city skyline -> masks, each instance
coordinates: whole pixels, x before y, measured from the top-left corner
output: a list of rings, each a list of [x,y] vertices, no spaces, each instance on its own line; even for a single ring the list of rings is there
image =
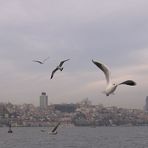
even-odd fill
[[[12,2],[7,2],[0,0],[1,4],[0,23],[0,39],[0,64],[1,68],[0,75],[0,91],[0,102],[15,102],[16,104],[29,103],[38,105],[40,93],[42,92],[46,92],[50,103],[75,103],[85,98],[89,98],[93,104],[103,104],[106,106],[119,106],[129,108],[143,108],[147,94],[148,82],[147,84],[148,66],[148,45],[147,41],[148,35],[148,12],[147,8],[148,4],[147,0],[138,1],[130,0],[122,1],[114,0],[110,2],[108,1],[100,1],[95,0],[91,1],[87,0],[77,1],[79,0],[71,1],[66,0],[62,1],[50,1],[52,0],[41,2],[40,0],[22,1],[15,0]],[[105,78],[101,71],[95,67],[91,61],[92,59],[101,61],[110,67],[113,72],[111,74],[114,81],[122,81],[128,79],[134,80],[137,84],[137,86],[128,88],[124,86],[120,86],[120,89],[113,95],[106,97],[102,92],[106,84]],[[57,72],[55,77],[51,80],[50,79],[51,72],[60,61],[68,58],[72,59],[64,65],[64,70],[61,72]],[[47,58],[49,55],[49,59],[42,65],[31,61],[35,59],[40,60]]]

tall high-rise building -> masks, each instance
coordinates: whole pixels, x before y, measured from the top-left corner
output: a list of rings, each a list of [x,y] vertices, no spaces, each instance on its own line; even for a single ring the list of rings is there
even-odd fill
[[[48,97],[45,92],[42,92],[41,96],[40,97],[40,108],[44,109],[47,108],[48,104]]]
[[[148,95],[146,98],[145,111],[148,111]]]

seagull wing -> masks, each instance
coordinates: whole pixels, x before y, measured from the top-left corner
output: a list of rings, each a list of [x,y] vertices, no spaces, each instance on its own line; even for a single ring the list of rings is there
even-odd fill
[[[59,68],[57,68],[53,70],[51,76],[51,80],[53,78],[54,74],[58,69]]]
[[[123,84],[133,86],[137,85],[135,84],[137,83],[132,80],[127,80],[123,82],[118,84],[119,85]]]
[[[55,132],[59,125],[60,125],[60,121],[53,129],[51,132]]]
[[[38,60],[33,60],[33,62],[36,62],[40,64],[42,64],[44,63]]]
[[[71,59],[67,59],[62,61],[61,61],[59,65],[60,68],[64,63],[65,62]]]
[[[105,65],[99,62],[92,60],[93,63],[104,72],[107,83],[108,84],[112,81],[110,80],[111,78],[110,79],[111,76],[109,68]]]
[[[49,59],[49,55],[47,58],[43,60],[43,63],[47,60]]]

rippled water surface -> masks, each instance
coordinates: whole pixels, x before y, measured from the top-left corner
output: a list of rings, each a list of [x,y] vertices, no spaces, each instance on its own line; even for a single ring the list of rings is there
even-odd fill
[[[12,134],[7,134],[8,128],[0,128],[0,148],[148,148],[148,127],[144,126],[146,127],[98,127],[94,128],[90,127],[60,127],[58,130],[58,134],[56,135],[50,135],[49,136],[47,132],[42,132],[40,131],[44,128],[12,128],[13,132]],[[48,131],[48,128],[45,129]]]

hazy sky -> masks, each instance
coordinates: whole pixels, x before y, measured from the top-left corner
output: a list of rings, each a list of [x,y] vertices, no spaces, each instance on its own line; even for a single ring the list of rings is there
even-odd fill
[[[145,99],[148,94],[148,0],[60,0],[0,0],[0,81],[0,102],[10,102],[18,104],[27,103],[39,104],[39,97],[42,91],[47,92],[49,99],[49,103],[73,103],[78,102],[87,97],[91,100],[93,104],[103,104],[106,106],[110,106],[114,105],[122,107],[135,108],[143,108],[145,103]],[[127,79],[131,79],[137,82],[137,86],[133,87],[129,87],[124,85],[119,86],[115,94],[107,97],[102,93],[106,85],[104,74],[90,61],[93,59],[103,62],[110,67],[112,73],[112,77],[115,82],[119,82]],[[53,69],[58,65],[60,61],[68,58],[72,59],[64,64],[64,69],[61,73],[59,70],[51,81],[50,76]],[[43,65],[31,61],[35,59],[43,59],[48,56],[51,58]]]

